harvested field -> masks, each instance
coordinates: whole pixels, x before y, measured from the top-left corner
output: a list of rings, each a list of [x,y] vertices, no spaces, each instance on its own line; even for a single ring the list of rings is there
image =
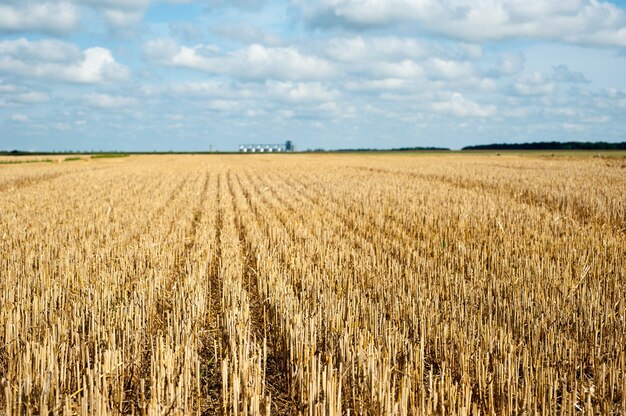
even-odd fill
[[[191,414],[276,415],[559,414],[624,414],[626,410],[626,162],[624,158],[560,157],[465,154],[407,154],[197,155],[137,156],[70,163],[2,164],[0,172],[0,414]]]

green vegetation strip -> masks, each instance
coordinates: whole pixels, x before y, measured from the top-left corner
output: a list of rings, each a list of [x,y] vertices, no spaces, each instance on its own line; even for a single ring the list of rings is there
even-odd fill
[[[107,158],[113,158],[128,157],[129,155],[130,154],[114,153],[108,153],[104,154],[96,154],[91,156],[92,159]]]
[[[43,159],[41,160],[0,160],[0,164],[14,164],[33,163],[47,163],[54,162],[54,160],[48,159]]]

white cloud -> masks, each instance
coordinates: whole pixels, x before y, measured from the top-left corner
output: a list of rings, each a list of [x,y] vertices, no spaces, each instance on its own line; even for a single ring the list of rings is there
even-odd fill
[[[587,123],[599,123],[601,124],[610,122],[612,120],[610,116],[606,115],[591,115],[581,119],[582,122]]]
[[[322,49],[325,56],[334,61],[343,73],[350,75],[364,75],[371,78],[382,79],[418,79],[426,77],[437,80],[467,80],[477,76],[473,63],[465,58],[476,59],[482,55],[482,49],[479,45],[459,44],[455,48],[445,49],[434,43],[428,43],[414,39],[393,36],[377,37],[356,36],[348,37],[332,38]]]
[[[129,27],[141,21],[143,17],[145,10],[131,10],[111,9],[107,9],[102,12],[108,24],[114,27],[120,28],[121,27]]]
[[[0,5],[0,32],[39,32],[57,34],[69,33],[78,29],[81,19],[87,10],[94,10],[103,17],[107,24],[115,29],[127,28],[141,21],[150,4],[150,0],[64,0],[60,1],[40,0],[4,0],[5,4]]]
[[[0,4],[0,32],[21,32],[28,31],[50,33],[66,33],[72,31],[77,27],[79,19],[79,14],[77,8],[71,3],[66,1],[56,2],[46,1],[40,2],[24,1],[21,3],[13,4]]]
[[[18,87],[14,85],[1,83],[1,80],[0,83],[0,93],[10,93],[15,92],[18,88]]]
[[[548,81],[542,73],[536,72],[525,74],[517,78],[517,79],[513,86],[516,93],[527,96],[542,95],[551,94],[555,89],[554,83]]]
[[[562,128],[568,131],[575,132],[580,132],[585,130],[586,126],[582,124],[576,123],[563,123]]]
[[[12,57],[18,57],[22,61],[36,63],[37,61],[58,62],[68,62],[80,58],[80,49],[74,45],[53,39],[45,39],[37,41],[31,41],[24,38],[20,38],[14,40],[0,41],[0,55],[5,58]]]
[[[320,26],[341,25],[348,27],[391,27],[401,24],[418,24],[422,30],[472,42],[518,38],[550,39],[582,44],[626,46],[626,14],[618,7],[606,1],[592,0],[483,0],[478,2],[469,0],[325,0],[314,2],[303,0],[292,0],[311,24]]]
[[[22,123],[26,122],[29,120],[28,116],[27,116],[23,114],[14,114],[11,116],[11,120]]]
[[[318,57],[303,54],[294,47],[268,47],[256,44],[229,53],[220,53],[218,49],[211,45],[179,46],[171,40],[165,39],[158,39],[147,43],[145,50],[147,57],[156,63],[168,66],[188,68],[237,78],[261,80],[266,79],[292,80],[315,79],[323,79],[332,76],[334,72],[332,65],[327,61]]]
[[[179,45],[171,38],[157,38],[147,42],[144,47],[144,52],[147,59],[153,62],[167,65],[172,63],[172,59],[181,49]]]
[[[402,78],[406,79],[423,77],[425,72],[421,64],[416,61],[430,54],[429,47],[425,44],[413,39],[389,36],[385,37],[366,37],[358,36],[354,37],[334,38],[321,48],[325,56],[336,64],[345,74],[364,74],[371,77],[379,78]]]
[[[265,84],[270,96],[289,102],[296,102],[300,103],[311,102],[327,102],[335,100],[340,94],[335,90],[330,90],[318,82],[308,83],[278,82],[270,81]]]
[[[258,92],[245,85],[239,84],[235,86],[229,83],[218,81],[201,81],[199,82],[178,82],[167,85],[150,85],[142,87],[143,94],[149,97],[163,95],[174,98],[186,97],[193,98],[248,98],[258,96]]]
[[[545,113],[550,116],[556,115],[554,116],[569,117],[573,117],[577,116],[580,112],[576,109],[571,107],[567,107],[563,108],[549,108],[545,110]]]
[[[84,97],[86,103],[89,105],[94,107],[110,109],[115,108],[127,107],[136,105],[139,101],[134,97],[124,96],[103,94],[99,93],[91,93]]]
[[[15,95],[14,98],[17,103],[24,104],[35,104],[47,102],[51,99],[47,94],[39,92],[29,91],[30,92],[25,92]]]
[[[292,0],[270,3],[258,14],[254,2],[221,0],[0,0],[0,29],[0,105],[9,145],[18,149],[24,139],[45,147],[45,133],[67,138],[68,146],[97,143],[107,131],[120,131],[101,143],[142,148],[193,148],[197,142],[207,144],[206,129],[223,132],[211,139],[215,148],[226,149],[253,133],[260,138],[288,137],[301,130],[302,147],[341,147],[337,137],[354,147],[397,147],[424,144],[434,136],[445,146],[459,147],[478,137],[485,142],[504,137],[561,137],[565,124],[585,126],[580,138],[623,139],[626,83],[619,69],[624,66],[624,58],[615,47],[593,47],[594,41],[611,46],[626,27],[620,9],[601,16],[607,0],[476,0]],[[62,19],[53,12],[57,5],[75,13],[75,19]],[[293,5],[295,1],[309,20],[286,22],[291,17],[299,17]],[[29,124],[19,124],[11,114],[27,115]],[[115,83],[130,77],[128,62],[136,73],[131,82]],[[49,8],[47,20],[35,11]],[[56,122],[59,128],[72,128],[66,132],[54,131]],[[179,129],[174,136],[166,126]],[[343,117],[351,117],[350,123],[342,123]],[[62,24],[54,27],[57,17]]]
[[[43,103],[49,101],[50,97],[46,94],[42,92],[30,90],[30,89],[11,84],[5,84],[0,81],[0,107],[13,107]]]
[[[227,112],[234,111],[240,108],[240,104],[238,101],[230,100],[211,100],[206,104],[206,108],[210,109],[210,110]]]
[[[384,79],[377,79],[357,81],[350,81],[346,83],[345,88],[350,91],[384,91],[405,89],[408,85],[408,81],[404,79],[394,78],[386,78]]]
[[[489,78],[484,78],[478,80],[475,86],[476,86],[477,90],[485,92],[494,92],[498,90],[498,86],[497,82],[493,79]]]
[[[498,75],[504,76],[508,76],[513,75],[520,72],[523,68],[525,59],[523,55],[519,53],[516,54],[506,53],[499,57],[498,67],[497,71]]]
[[[447,100],[438,102],[432,104],[432,109],[437,112],[453,114],[453,115],[461,117],[489,117],[495,115],[497,111],[495,105],[481,105],[464,97],[461,93],[453,92]]]
[[[227,83],[214,81],[179,83],[149,87],[145,87],[141,90],[147,97],[163,96],[167,98],[183,99],[185,98],[198,99],[209,104],[209,108],[222,110],[235,108],[233,103],[237,102],[243,105],[251,106],[256,109],[268,105],[302,105],[306,106],[322,104],[332,102],[341,96],[340,92],[319,82],[302,82],[269,80],[264,83],[253,82],[247,83]]]
[[[258,117],[263,116],[267,114],[267,112],[263,110],[247,110],[244,114],[248,117]]]
[[[368,37],[356,36],[358,37],[335,38],[331,39],[325,48],[326,53],[331,59],[342,62],[355,63],[359,63],[384,60],[398,60],[404,58],[419,58],[428,54],[430,48],[423,43],[417,40],[409,38],[402,38],[390,36],[386,37]]]
[[[460,46],[465,52],[469,58],[474,59],[479,59],[483,57],[484,56],[484,52],[482,46],[477,44],[466,43],[462,43]]]
[[[375,62],[368,65],[364,65],[358,68],[353,68],[353,72],[356,69],[373,75],[378,78],[405,78],[403,79],[418,78],[424,76],[424,70],[421,65],[411,60],[406,59],[398,62]]]
[[[470,62],[458,61],[437,58],[433,58],[428,61],[427,66],[431,75],[436,79],[446,79],[450,80],[459,79],[466,79],[474,76],[475,74],[474,67]]]
[[[141,21],[146,11],[150,4],[150,0],[76,0],[81,3],[91,7],[99,11],[103,16],[108,24],[114,28],[127,28]]]
[[[23,39],[0,41],[0,71],[8,72],[21,77],[32,77],[76,83],[100,83],[124,80],[130,76],[127,68],[116,62],[111,53],[108,49],[97,47],[89,48],[82,51],[75,46],[64,42],[50,40],[32,41]]]
[[[128,69],[117,63],[108,49],[97,47],[85,49],[83,59],[78,63],[66,69],[67,80],[85,83],[94,83],[110,81],[116,81],[126,79],[129,75]]]

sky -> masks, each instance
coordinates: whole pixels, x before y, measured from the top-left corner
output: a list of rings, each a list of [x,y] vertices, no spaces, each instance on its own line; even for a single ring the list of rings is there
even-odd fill
[[[63,151],[169,151],[237,150],[239,144],[294,142],[297,149],[380,148],[431,146],[458,148],[474,144],[541,141],[626,141],[626,1],[574,0],[123,0],[0,0],[0,150]]]

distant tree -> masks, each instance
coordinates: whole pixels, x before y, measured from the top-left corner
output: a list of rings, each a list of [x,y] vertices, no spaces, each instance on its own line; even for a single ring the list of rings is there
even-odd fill
[[[549,142],[521,143],[499,143],[483,145],[467,146],[462,148],[462,150],[626,150],[626,142],[613,143],[603,142],[560,142],[553,141]]]

